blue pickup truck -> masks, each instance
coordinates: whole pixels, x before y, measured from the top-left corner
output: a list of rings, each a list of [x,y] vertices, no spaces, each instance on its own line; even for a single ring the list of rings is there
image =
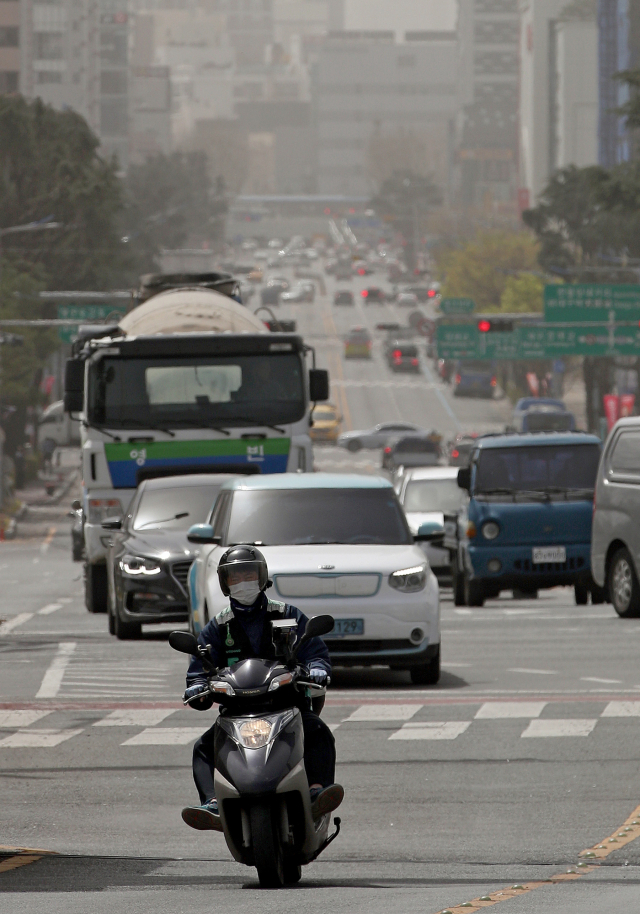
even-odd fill
[[[504,589],[534,595],[541,589],[564,585],[574,587],[576,603],[603,602],[604,594],[591,578],[590,551],[593,496],[601,446],[598,437],[582,433],[547,433],[495,436],[478,439],[469,466],[459,469],[458,485],[469,493],[468,503],[459,515],[446,515],[444,545],[451,554],[455,605],[483,606],[485,599],[497,597]]]

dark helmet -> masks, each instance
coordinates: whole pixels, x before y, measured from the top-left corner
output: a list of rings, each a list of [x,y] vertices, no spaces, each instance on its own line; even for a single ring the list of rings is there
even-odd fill
[[[261,591],[265,590],[269,584],[267,563],[263,554],[253,545],[240,544],[230,548],[222,555],[217,569],[221,590],[225,596],[229,596],[228,574],[229,570],[235,567],[244,571],[256,571],[258,576],[258,583]]]

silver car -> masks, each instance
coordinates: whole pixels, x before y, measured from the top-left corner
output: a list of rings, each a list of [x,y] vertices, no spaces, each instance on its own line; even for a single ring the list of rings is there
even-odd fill
[[[389,438],[403,434],[425,432],[425,430],[413,424],[396,422],[397,423],[381,423],[368,430],[360,430],[343,433],[338,439],[338,446],[346,448],[352,452],[356,452],[364,448],[369,449],[376,449],[384,447]]]

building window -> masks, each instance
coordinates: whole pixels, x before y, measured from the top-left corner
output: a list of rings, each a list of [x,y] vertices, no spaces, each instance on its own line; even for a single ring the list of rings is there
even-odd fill
[[[8,71],[0,71],[0,94],[16,92],[18,91],[18,80],[19,76],[18,72]]]
[[[39,32],[34,35],[34,58],[37,60],[59,60],[63,59],[63,37],[62,33],[54,32]]]
[[[19,47],[19,30],[17,26],[0,26],[0,47]]]
[[[36,74],[36,83],[40,85],[53,84],[61,84],[63,81],[63,74],[58,71],[38,71]]]
[[[114,71],[101,71],[101,95],[125,95],[127,92],[127,71],[123,70],[118,70]]]

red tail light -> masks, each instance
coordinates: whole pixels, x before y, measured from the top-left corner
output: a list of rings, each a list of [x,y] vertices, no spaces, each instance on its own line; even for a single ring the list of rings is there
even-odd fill
[[[395,359],[400,359],[402,356],[402,352],[399,350],[395,350],[393,353],[394,360]]]
[[[384,452],[388,454],[389,453],[391,453],[392,448],[388,446],[384,448]]]
[[[458,373],[455,377],[455,381],[456,385],[459,385],[461,382],[461,375],[459,374]]]
[[[362,290],[361,294],[363,298],[367,298],[369,294],[367,289],[363,290]]]
[[[418,359],[416,358],[412,358],[412,364],[413,366],[417,366],[418,364]]]
[[[436,297],[436,293],[437,294],[435,290],[430,289],[427,294],[429,298],[433,298]]]
[[[451,457],[454,458],[454,459],[459,457],[459,451],[456,449],[451,452]]]
[[[357,271],[360,276],[364,276],[366,273],[366,272],[364,268],[359,268],[358,271]]]
[[[491,385],[492,387],[496,387],[497,385],[497,380],[495,376],[491,378]]]

